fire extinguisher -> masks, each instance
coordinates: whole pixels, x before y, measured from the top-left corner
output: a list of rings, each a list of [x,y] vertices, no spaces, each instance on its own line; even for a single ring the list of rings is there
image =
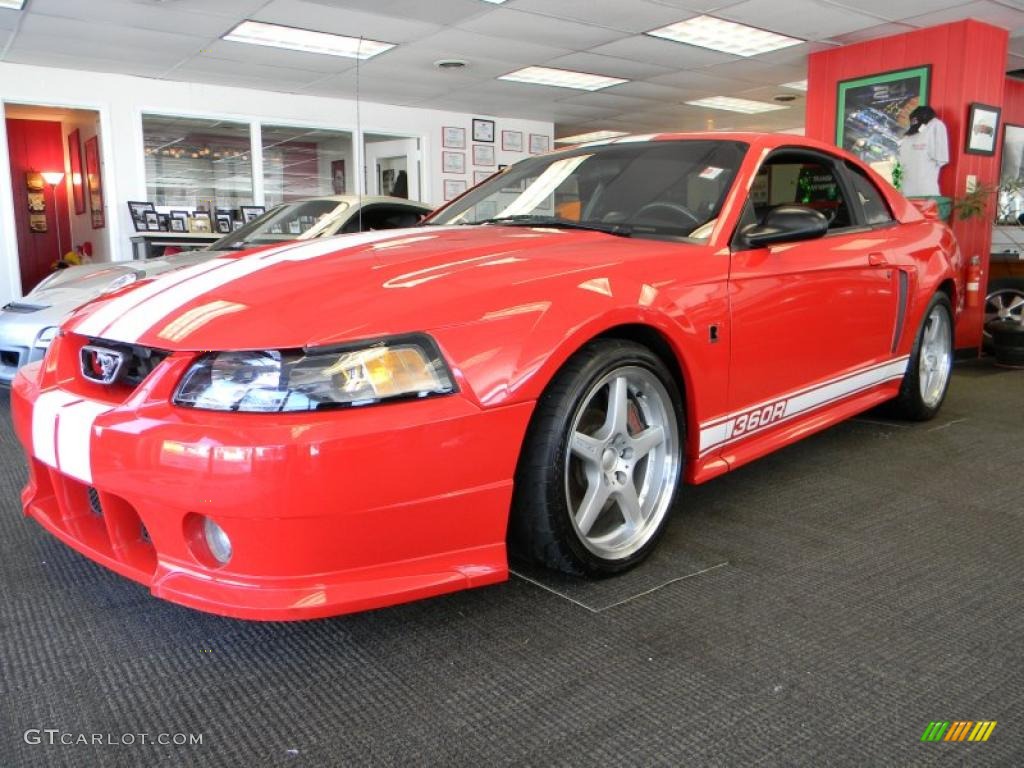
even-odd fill
[[[970,308],[977,308],[980,304],[980,297],[982,270],[980,257],[976,255],[972,257],[966,271],[966,306]]]

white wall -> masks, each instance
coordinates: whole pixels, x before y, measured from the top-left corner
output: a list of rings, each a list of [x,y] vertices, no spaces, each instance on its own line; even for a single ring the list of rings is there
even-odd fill
[[[99,135],[99,114],[79,113],[62,121],[62,132],[64,145],[68,209],[67,213],[71,224],[71,246],[78,246],[87,241],[93,245],[92,260],[97,261],[111,261],[111,250],[108,244],[109,228],[93,229],[87,182],[85,176],[85,143],[91,138]],[[69,135],[78,128],[79,133],[82,173],[82,188],[85,199],[85,211],[81,214],[75,214],[74,199],[68,140]],[[65,247],[65,251],[72,250],[72,247]]]
[[[357,164],[361,163],[362,139],[357,133],[355,101],[278,93],[258,90],[156,80],[120,75],[0,63],[0,101],[98,110],[101,122],[101,157],[112,260],[131,259],[130,236],[133,231],[125,200],[146,200],[145,169],[141,119],[143,112],[233,119],[352,131]],[[361,132],[413,136],[420,138],[424,196],[428,202],[443,203],[443,182],[441,174],[441,130],[443,126],[464,126],[467,130],[467,153],[471,153],[470,125],[473,117],[495,119],[499,162],[505,163],[528,156],[519,152],[513,157],[500,151],[500,130],[521,130],[527,142],[530,132],[554,137],[552,123],[368,103],[361,104]],[[0,122],[0,305],[21,294],[5,125]],[[262,204],[261,157],[254,158],[255,200]],[[348,171],[353,182],[362,183],[362,172]],[[472,160],[467,156],[469,172],[463,176],[472,185]]]

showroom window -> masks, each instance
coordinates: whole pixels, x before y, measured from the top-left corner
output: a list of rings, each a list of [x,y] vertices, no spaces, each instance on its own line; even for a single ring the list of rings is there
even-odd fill
[[[147,114],[142,117],[145,154],[147,200],[159,207],[191,210],[202,207],[206,209],[233,208],[253,202],[253,185],[250,128],[248,123],[208,119]]]
[[[262,129],[263,173],[265,202],[269,206],[308,197],[353,193],[355,179],[353,175],[354,165],[352,135],[348,132],[268,125],[264,124]]]

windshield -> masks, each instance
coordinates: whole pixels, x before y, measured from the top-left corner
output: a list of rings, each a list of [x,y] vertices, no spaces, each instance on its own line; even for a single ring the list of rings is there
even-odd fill
[[[748,146],[736,141],[704,140],[665,140],[586,146],[551,155],[524,160],[473,189],[427,222],[433,225],[496,223],[553,226],[593,229],[621,235],[682,237],[703,240],[709,235]]]
[[[263,215],[210,245],[207,250],[238,250],[261,245],[267,245],[299,239],[309,239],[320,235],[349,207],[349,203],[325,199],[301,201],[276,206]]]

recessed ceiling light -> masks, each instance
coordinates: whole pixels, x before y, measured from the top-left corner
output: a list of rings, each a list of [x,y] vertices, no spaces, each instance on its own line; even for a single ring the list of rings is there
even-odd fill
[[[798,97],[794,95],[790,94],[780,94],[773,97],[773,100],[777,102],[784,103],[795,101]]]
[[[245,20],[225,35],[223,39],[229,41],[274,47],[313,53],[353,58],[368,59],[395,47],[394,44],[261,22]]]
[[[610,130],[599,130],[555,139],[555,144],[573,144],[589,142],[615,138],[627,135],[626,132]]]
[[[805,92],[808,90],[808,82],[806,78],[802,80],[796,81],[781,84],[781,87],[789,88],[790,89]]]
[[[465,68],[467,64],[466,60],[456,59],[442,59],[434,62],[434,66],[443,70],[455,70]]]
[[[0,0],[0,9],[21,10],[24,6],[26,0]]]
[[[518,82],[592,91],[627,82],[623,79],[561,69],[535,66],[531,66],[501,76],[497,79]]]
[[[789,108],[776,104],[723,96],[716,96],[689,101],[685,104],[747,114],[754,114],[785,109]]]
[[[753,27],[708,16],[703,15],[647,32],[647,35],[727,53],[748,57],[800,44],[805,41]]]

